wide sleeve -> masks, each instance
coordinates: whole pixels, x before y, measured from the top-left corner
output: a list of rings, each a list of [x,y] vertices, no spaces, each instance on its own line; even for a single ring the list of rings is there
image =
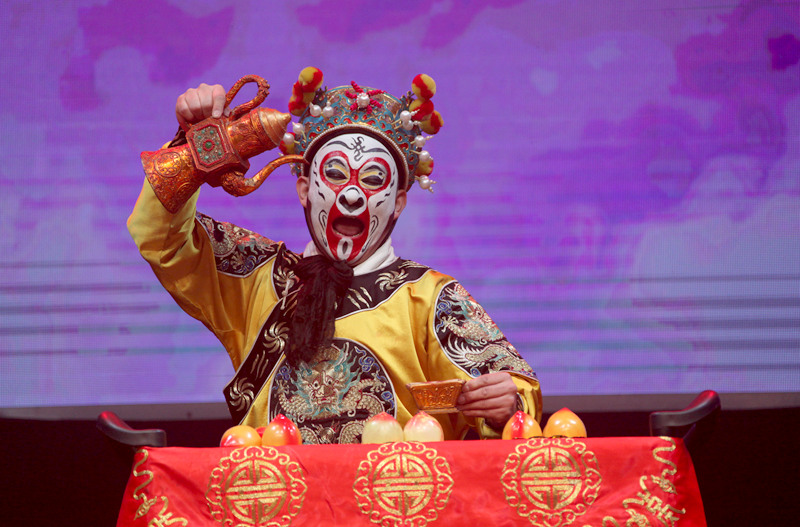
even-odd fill
[[[540,422],[542,417],[542,400],[539,382],[534,371],[511,344],[486,312],[457,281],[450,281],[439,290],[432,311],[429,316],[428,347],[429,372],[438,379],[457,378],[468,379],[495,372],[508,372],[511,376],[517,388],[520,407]],[[459,432],[466,426],[474,426],[482,438],[497,438],[500,434],[485,423],[483,419],[471,420],[465,418],[460,414],[454,414],[454,428]]]
[[[158,200],[149,184],[146,180],[127,225],[130,233],[145,260],[150,264],[157,278],[184,311],[207,326],[223,344],[237,369],[266,314],[262,307],[276,304],[276,295],[270,279],[270,268],[280,245],[244,229],[214,221],[207,217],[196,214],[197,193],[173,215],[167,211]]]

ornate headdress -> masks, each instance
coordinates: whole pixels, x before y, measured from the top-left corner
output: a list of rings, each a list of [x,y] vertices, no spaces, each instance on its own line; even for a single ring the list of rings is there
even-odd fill
[[[441,116],[434,108],[431,100],[436,90],[435,82],[428,75],[420,74],[413,79],[412,89],[399,99],[381,90],[363,88],[354,82],[347,86],[330,89],[322,88],[323,74],[318,68],[308,67],[303,69],[293,87],[289,108],[290,113],[301,118],[293,126],[293,131],[284,135],[279,148],[286,154],[302,154],[306,161],[310,161],[318,149],[330,138],[343,133],[358,132],[370,135],[382,142],[393,155],[400,170],[404,188],[409,189],[416,180],[421,188],[430,190],[434,181],[429,178],[433,168],[433,159],[424,147],[429,138],[422,134],[437,134],[443,123]],[[293,170],[299,176],[302,168],[296,164]]]

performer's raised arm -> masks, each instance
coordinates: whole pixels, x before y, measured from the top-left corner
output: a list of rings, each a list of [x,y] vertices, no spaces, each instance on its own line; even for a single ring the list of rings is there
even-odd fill
[[[149,263],[159,280],[183,310],[206,325],[220,340],[237,366],[252,343],[251,315],[257,296],[260,301],[274,302],[278,295],[268,281],[261,285],[264,276],[251,272],[256,267],[248,262],[248,258],[257,259],[260,266],[272,265],[272,260],[285,248],[281,244],[237,226],[216,221],[196,211],[199,188],[171,212],[163,203],[164,195],[157,197],[151,182],[145,178],[140,195],[128,220],[128,229],[144,259]],[[225,105],[225,92],[221,85],[202,84],[197,88],[189,89],[178,97],[175,108],[176,118],[184,130],[205,119],[229,113]],[[167,145],[153,155],[169,159],[179,159],[186,152],[176,153]],[[169,177],[169,164],[162,170]]]

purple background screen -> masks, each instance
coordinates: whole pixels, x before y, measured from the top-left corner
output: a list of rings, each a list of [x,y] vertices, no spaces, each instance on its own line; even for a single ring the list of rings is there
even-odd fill
[[[1,18],[0,149],[0,403],[1,407],[219,401],[233,370],[222,347],[201,324],[180,311],[136,251],[124,225],[143,181],[139,151],[156,149],[175,132],[174,101],[181,92],[204,81],[230,87],[242,75],[254,73],[269,79],[273,91],[264,106],[285,110],[296,74],[307,65],[320,67],[330,88],[354,81],[399,95],[409,89],[414,74],[426,72],[438,82],[434,103],[445,119],[444,129],[427,144],[436,162],[434,195],[414,188],[394,235],[396,253],[457,277],[484,307],[539,374],[545,395],[688,393],[710,388],[723,392],[800,392],[800,4],[796,1],[686,1],[550,0],[286,2],[112,0],[56,2],[7,1]],[[203,188],[199,208],[210,216],[248,227],[301,251],[308,237],[289,170],[283,166],[256,194],[236,199],[217,189]],[[251,160],[255,170],[277,156],[270,152]],[[253,95],[248,86],[236,102]]]

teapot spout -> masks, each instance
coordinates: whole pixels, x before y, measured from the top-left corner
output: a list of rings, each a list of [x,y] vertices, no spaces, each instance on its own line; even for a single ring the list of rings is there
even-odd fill
[[[243,196],[249,194],[258,188],[277,167],[289,163],[306,163],[302,155],[285,155],[272,161],[251,178],[244,178],[242,173],[236,172],[232,172],[222,175],[221,180],[221,184],[225,191],[234,196]]]

